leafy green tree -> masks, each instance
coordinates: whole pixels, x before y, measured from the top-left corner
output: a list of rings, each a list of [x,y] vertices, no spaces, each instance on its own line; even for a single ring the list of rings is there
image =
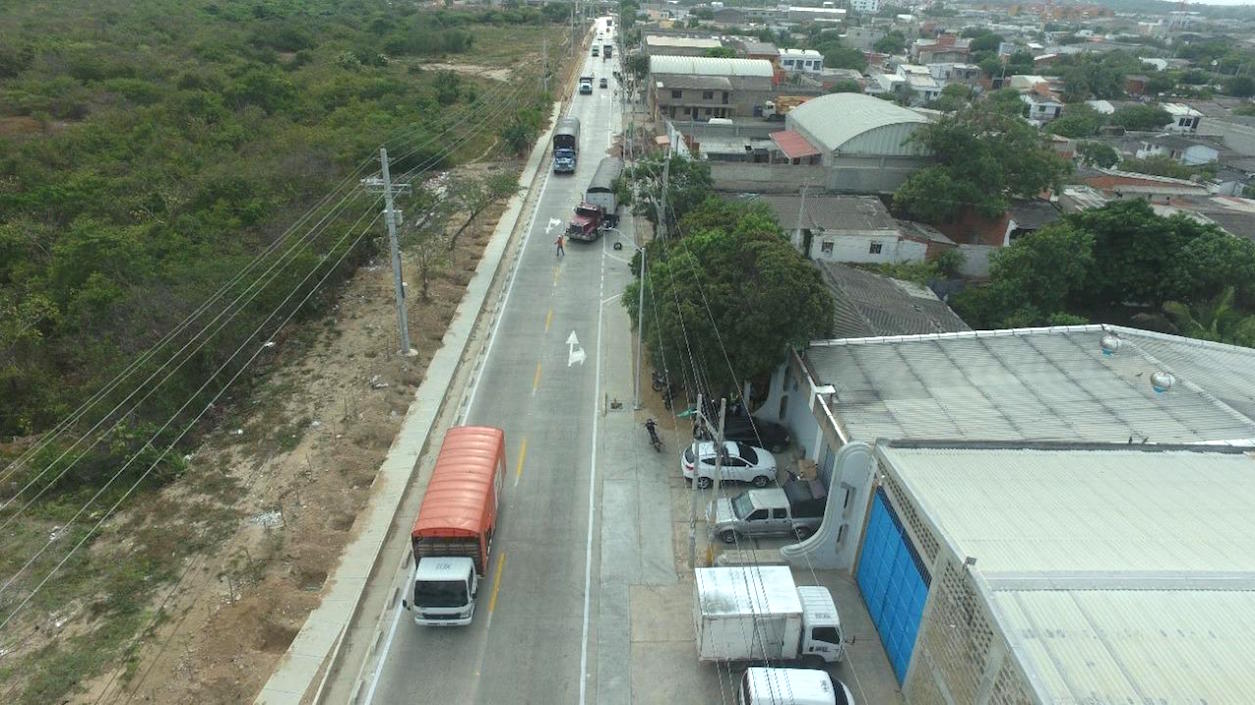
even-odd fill
[[[1180,179],[1189,179],[1196,173],[1195,169],[1180,163],[1168,156],[1152,156],[1144,158],[1125,159],[1122,163],[1122,170],[1157,176],[1161,176]]]
[[[1028,108],[1016,90],[1008,88],[1003,88],[986,94],[983,103],[992,111],[999,114],[1013,116],[1022,116]]]
[[[1074,139],[1095,136],[1104,123],[1104,116],[1090,106],[1083,103],[1075,103],[1065,106],[1062,117],[1048,123],[1044,128],[1047,132]]]
[[[1230,95],[1238,97],[1249,97],[1255,94],[1255,80],[1249,76],[1237,76],[1227,80],[1225,84],[1225,92]]]
[[[619,181],[618,194],[622,203],[632,205],[634,214],[645,218],[657,228],[659,224],[659,211],[664,202],[667,210],[665,222],[669,233],[675,234],[675,224],[690,211],[702,204],[714,187],[709,165],[705,162],[687,159],[679,155],[672,155],[666,174],[667,189],[665,202],[663,196],[663,176],[667,160],[664,155],[654,155],[639,161],[633,166],[625,170]]]
[[[973,92],[970,87],[960,83],[952,83],[943,88],[938,98],[930,103],[927,107],[948,112],[954,112],[964,108],[969,104],[973,97]]]
[[[442,105],[447,106],[454,104],[458,101],[462,91],[462,79],[455,71],[442,71],[437,74],[433,85],[435,89],[437,102]]]
[[[893,55],[901,54],[906,50],[907,42],[905,35],[900,30],[891,30],[873,44],[873,49],[875,52]]]
[[[828,93],[863,93],[863,87],[856,81],[852,79],[842,79],[837,81],[828,89]]]
[[[1067,313],[1070,303],[1083,296],[1084,289],[1092,278],[1095,264],[1093,253],[1094,237],[1087,232],[1067,224],[1053,224],[1017,240],[1008,247],[995,251],[990,257],[990,280],[987,286],[968,289],[955,298],[954,305],[964,319],[980,325],[994,327],[1045,325],[1057,314]]]
[[[989,51],[996,52],[1001,44],[1004,40],[1002,36],[991,32],[987,32],[973,38],[969,46],[970,50],[974,52]]]
[[[821,51],[824,56],[824,67],[829,68],[842,68],[863,71],[867,66],[866,56],[859,50],[851,47],[839,46],[833,46]]]
[[[711,386],[702,390],[712,395],[739,391],[738,383],[768,376],[789,349],[830,334],[833,318],[833,298],[814,267],[791,245],[771,219],[754,216],[739,220],[733,229],[711,228],[685,234],[684,239],[651,243],[644,315],[637,309],[639,281],[630,284],[621,300],[639,326],[655,364],[687,379],[694,379],[693,363]]]
[[[1077,145],[1076,153],[1085,164],[1109,169],[1119,163],[1120,157],[1117,151],[1112,147],[1101,142],[1085,141]]]
[[[707,57],[718,58],[736,58],[737,54],[732,48],[724,46],[709,48],[705,54]]]
[[[1244,318],[1233,306],[1234,298],[1234,287],[1226,287],[1222,292],[1210,300],[1203,301],[1192,306],[1178,301],[1168,301],[1163,304],[1162,309],[1175,326],[1178,333],[1189,337],[1220,342],[1229,342],[1229,332]]]
[[[642,53],[634,53],[628,55],[625,61],[625,69],[628,74],[634,77],[637,82],[643,81],[648,74],[649,70],[649,57]]]
[[[1013,197],[1034,197],[1044,189],[1056,187],[1070,166],[1044,143],[1042,136],[1035,128],[1016,117],[984,109],[978,105],[924,126],[915,132],[910,140],[933,154],[939,165],[921,170],[910,176],[894,196],[895,207],[914,217],[934,223],[952,220],[967,206],[987,217],[995,217],[1005,211]]]
[[[1119,107],[1107,118],[1110,124],[1119,126],[1131,131],[1152,131],[1161,129],[1172,121],[1171,115],[1157,105],[1144,105],[1140,104]]]

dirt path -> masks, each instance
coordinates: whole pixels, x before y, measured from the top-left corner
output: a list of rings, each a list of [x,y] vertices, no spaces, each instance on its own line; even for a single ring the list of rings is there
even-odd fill
[[[460,63],[423,63],[422,67],[426,70],[432,70],[439,71],[443,70],[506,82],[510,80],[512,73],[512,68],[493,68],[481,65]]]
[[[162,703],[166,705],[236,705],[253,699],[317,602],[328,572],[351,537],[377,471],[471,277],[505,204],[499,204],[460,240],[445,271],[432,280],[429,303],[410,298],[409,324],[417,358],[396,355],[397,343],[390,269],[382,263],[361,269],[345,289],[331,319],[308,323],[281,345],[280,361],[268,374],[255,406],[236,427],[223,427],[193,456],[187,480],[162,492],[150,505],[166,509],[144,512],[143,522],[189,522],[197,515],[188,509],[215,497],[232,497],[229,536],[222,544],[186,560],[178,581],[153,608],[163,613],[131,661],[85,685],[88,690],[70,703]]]

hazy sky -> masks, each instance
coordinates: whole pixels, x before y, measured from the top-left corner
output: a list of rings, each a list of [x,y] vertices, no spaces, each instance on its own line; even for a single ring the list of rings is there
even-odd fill
[[[1255,5],[1255,0],[1206,0],[1201,2],[1197,1],[1191,1],[1189,5],[1202,4],[1232,6],[1240,6]]]

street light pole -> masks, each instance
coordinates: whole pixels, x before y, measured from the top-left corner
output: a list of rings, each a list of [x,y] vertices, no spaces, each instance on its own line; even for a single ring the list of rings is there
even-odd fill
[[[641,397],[640,393],[641,379],[642,337],[644,314],[644,295],[647,278],[646,249],[637,247],[641,257],[641,264],[638,309],[637,332],[636,361],[636,369],[634,410],[641,410]]]

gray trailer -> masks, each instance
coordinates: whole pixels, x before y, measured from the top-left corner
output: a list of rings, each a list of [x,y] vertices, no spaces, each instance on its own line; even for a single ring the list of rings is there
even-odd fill
[[[559,119],[556,125],[553,136],[553,172],[558,173],[574,173],[577,165],[580,124],[577,118],[568,116]]]
[[[586,191],[584,201],[602,207],[605,213],[605,226],[610,227],[616,227],[618,222],[618,203],[613,187],[615,181],[623,171],[623,163],[621,159],[613,157],[607,157],[602,159]]]

